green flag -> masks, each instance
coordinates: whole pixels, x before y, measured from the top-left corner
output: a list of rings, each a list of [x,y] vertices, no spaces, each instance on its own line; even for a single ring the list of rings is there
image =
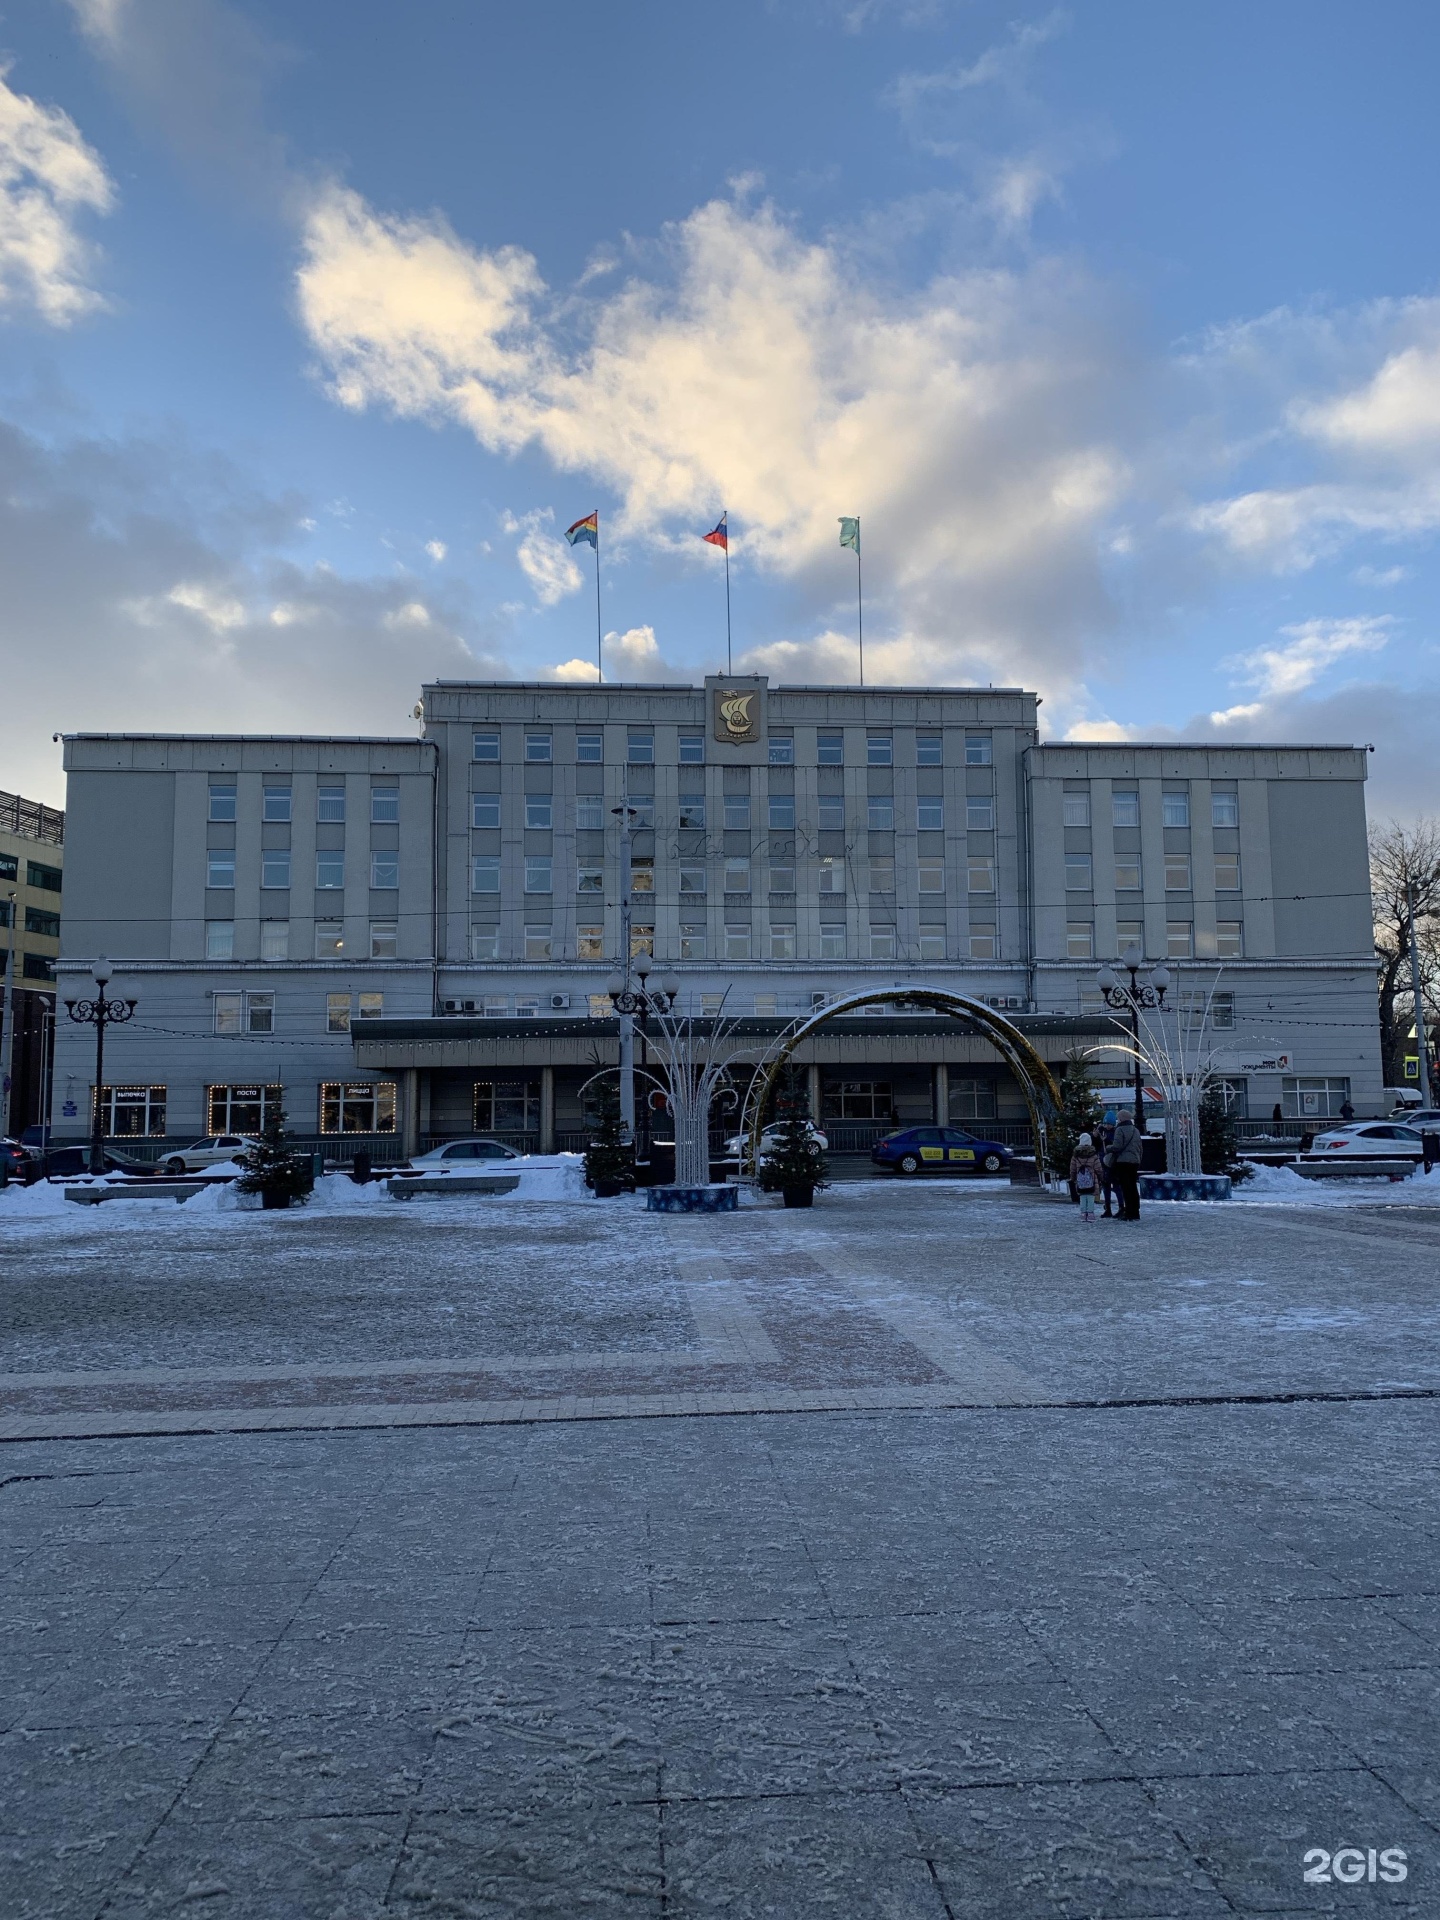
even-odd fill
[[[839,518],[840,533],[839,542],[842,548],[849,548],[860,554],[860,521],[858,516],[848,517]]]

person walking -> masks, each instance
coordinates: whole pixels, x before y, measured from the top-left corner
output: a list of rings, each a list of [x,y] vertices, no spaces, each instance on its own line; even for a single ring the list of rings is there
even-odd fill
[[[1092,1223],[1095,1217],[1095,1199],[1101,1176],[1101,1157],[1094,1145],[1091,1135],[1087,1132],[1080,1135],[1070,1161],[1070,1182],[1078,1197],[1082,1223]]]
[[[1104,1115],[1100,1131],[1099,1153],[1101,1190],[1104,1204],[1103,1217],[1107,1219],[1118,1217],[1118,1209],[1112,1212],[1112,1200],[1115,1193],[1109,1158],[1117,1117],[1115,1109],[1107,1109]]]
[[[1120,1117],[1115,1128],[1109,1156],[1112,1176],[1120,1201],[1120,1219],[1127,1221],[1138,1221],[1140,1214],[1138,1180],[1143,1150],[1143,1138],[1129,1114]]]

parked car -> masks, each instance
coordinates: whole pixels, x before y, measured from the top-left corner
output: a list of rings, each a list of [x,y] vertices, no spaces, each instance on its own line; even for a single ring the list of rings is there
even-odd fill
[[[952,1127],[924,1126],[898,1131],[879,1140],[871,1150],[872,1163],[902,1175],[937,1172],[996,1175],[1007,1169],[1014,1156],[1013,1149],[1001,1143],[982,1139]]]
[[[7,1138],[0,1141],[0,1166],[4,1167],[7,1177],[11,1179],[23,1179],[31,1156],[20,1143],[12,1139]]]
[[[1407,1127],[1415,1129],[1423,1133],[1440,1131],[1440,1108],[1402,1108],[1391,1113],[1391,1121],[1397,1121]]]
[[[1424,1151],[1423,1134],[1414,1127],[1390,1122],[1348,1124],[1316,1133],[1310,1148],[1301,1155],[1306,1159],[1321,1159],[1342,1155],[1347,1158],[1373,1157],[1395,1159],[1422,1159]]]
[[[476,1173],[486,1170],[500,1170],[501,1162],[515,1171],[558,1166],[569,1163],[565,1157],[556,1155],[523,1155],[497,1140],[480,1137],[470,1137],[445,1142],[425,1153],[410,1158],[404,1167],[396,1170],[401,1175],[436,1175]]]
[[[762,1158],[774,1151],[779,1143],[784,1128],[779,1122],[766,1128],[761,1134],[761,1154]],[[726,1142],[726,1158],[739,1159],[748,1155],[749,1139],[747,1134],[737,1134]],[[811,1122],[805,1121],[805,1130],[813,1142],[823,1151],[828,1150],[828,1137]]]
[[[168,1175],[181,1175],[238,1159],[240,1155],[258,1143],[249,1138],[238,1136],[209,1136],[181,1150],[167,1154],[160,1163],[161,1170]]]

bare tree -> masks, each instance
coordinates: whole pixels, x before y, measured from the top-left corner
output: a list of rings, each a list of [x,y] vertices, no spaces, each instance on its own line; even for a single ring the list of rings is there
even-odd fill
[[[1411,1048],[1414,1023],[1410,951],[1412,906],[1421,964],[1421,989],[1427,1025],[1433,1037],[1440,1028],[1440,821],[1424,817],[1409,827],[1394,820],[1373,826],[1370,835],[1370,867],[1383,1069],[1386,1086],[1404,1086],[1404,1056]],[[1429,1096],[1422,1080],[1421,1093]]]

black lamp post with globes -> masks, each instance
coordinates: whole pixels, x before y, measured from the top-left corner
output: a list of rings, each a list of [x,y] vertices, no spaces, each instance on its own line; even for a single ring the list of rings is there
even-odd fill
[[[137,999],[106,999],[106,989],[112,977],[112,966],[104,956],[99,956],[91,969],[98,991],[95,997],[81,1000],[65,1000],[68,1016],[77,1023],[94,1025],[96,1033],[96,1058],[90,1154],[90,1173],[96,1175],[104,1173],[103,1123],[104,1053],[105,1028],[109,1025],[124,1023],[132,1018],[137,1005]]]
[[[1097,980],[1107,1005],[1118,1011],[1129,1011],[1132,1036],[1135,1125],[1142,1134],[1147,1131],[1143,1097],[1143,1075],[1139,1044],[1139,1013],[1141,1009],[1157,1009],[1163,1007],[1165,994],[1171,983],[1170,971],[1160,964],[1141,976],[1145,958],[1139,948],[1132,944],[1120,958],[1120,965],[1129,975],[1128,986],[1111,966],[1105,966],[1098,971]]]
[[[680,992],[680,981],[670,974],[653,989],[648,983],[654,966],[651,956],[643,950],[634,956],[625,972],[617,971],[607,982],[607,992],[620,1021],[621,1036],[620,1059],[622,1120],[628,1122],[633,1138],[635,1109],[634,1100],[633,1022],[638,1018],[642,1051],[641,1066],[645,1066],[645,1024],[649,1015],[671,1012]],[[646,1116],[641,1131],[643,1138],[637,1144],[637,1158],[648,1158],[649,1102],[647,1097],[643,1110]],[[630,977],[632,971],[638,983],[632,987]]]

